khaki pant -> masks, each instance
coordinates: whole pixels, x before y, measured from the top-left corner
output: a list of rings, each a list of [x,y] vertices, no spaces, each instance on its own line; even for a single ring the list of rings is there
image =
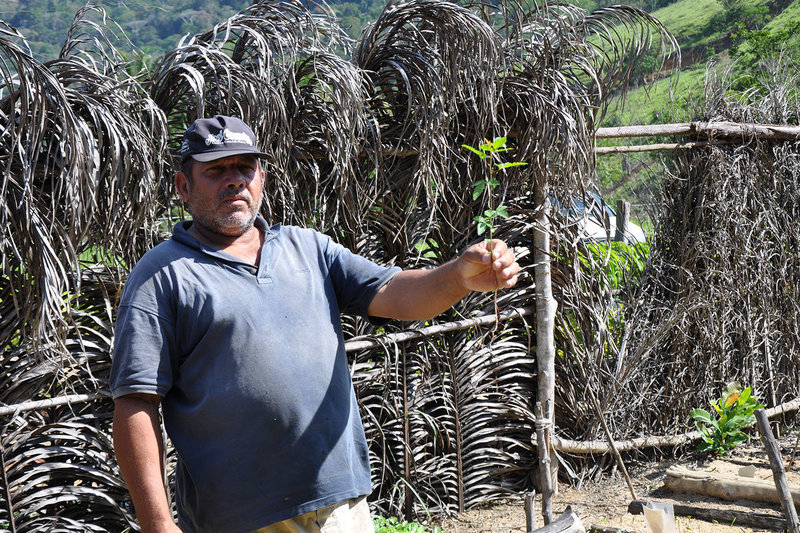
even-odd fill
[[[340,502],[316,511],[312,511],[296,517],[259,529],[252,533],[375,533],[366,498],[365,496]]]

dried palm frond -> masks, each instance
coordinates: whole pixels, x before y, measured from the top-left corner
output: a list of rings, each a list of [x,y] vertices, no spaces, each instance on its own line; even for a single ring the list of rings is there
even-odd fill
[[[106,395],[97,394],[107,387],[112,339],[112,310],[119,274],[88,269],[83,271],[82,291],[69,302],[69,316],[64,318],[72,325],[63,346],[69,351],[60,357],[55,353],[46,358],[29,357],[30,342],[23,342],[18,348],[0,350],[0,367],[5,368],[0,378],[0,405],[19,406],[0,416],[2,442],[0,448],[0,469],[4,474],[4,492],[0,493],[0,524],[8,524],[20,531],[56,530],[61,531],[125,531],[133,522],[129,495],[117,469],[109,434],[113,407]],[[76,396],[95,397],[94,401],[74,404],[56,401]],[[21,408],[32,400],[52,406],[35,409]]]
[[[78,262],[74,237],[80,233],[85,211],[90,210],[93,202],[91,186],[82,188],[80,182],[93,174],[95,166],[94,148],[82,131],[80,118],[71,110],[62,86],[51,72],[27,53],[15,40],[22,39],[21,35],[10,27],[0,27],[0,61],[2,68],[0,82],[0,143],[2,154],[2,187],[0,191],[0,254],[3,258],[2,271],[2,303],[6,317],[17,317],[6,326],[6,334],[36,339],[39,345],[58,340],[52,333],[64,330],[58,321],[62,304],[62,295],[69,290],[69,273]],[[6,336],[1,344],[5,345],[12,340]]]
[[[502,28],[507,59],[508,71],[502,73],[505,108],[503,129],[517,132],[519,158],[531,164],[531,176],[540,181],[548,177],[553,191],[562,195],[582,191],[591,182],[594,165],[591,133],[599,122],[610,97],[615,91],[624,90],[631,81],[642,58],[656,47],[656,57],[663,67],[666,56],[681,55],[676,41],[663,25],[645,12],[626,6],[613,6],[590,13],[574,5],[546,2],[527,12],[512,11]]]
[[[649,267],[639,292],[631,295],[639,304],[630,308],[628,350],[609,401],[615,422],[621,433],[636,431],[624,417],[631,402],[647,422],[648,430],[666,433],[683,430],[689,422],[687,412],[716,398],[727,383],[735,380],[752,387],[759,400],[772,407],[798,395],[797,355],[800,342],[795,325],[800,317],[800,296],[796,282],[800,260],[797,251],[800,240],[797,222],[800,212],[800,185],[799,180],[800,146],[797,142],[766,141],[751,137],[738,144],[721,144],[675,154],[667,168]],[[731,94],[729,77],[708,84],[705,107],[694,111],[696,120],[766,123],[777,116],[798,116],[798,108],[787,105],[787,100],[766,93]],[[782,91],[782,78],[777,78],[776,92]]]
[[[379,469],[375,477],[380,480],[373,502],[382,512],[393,515],[418,516],[427,511],[450,514],[489,500],[504,496],[526,483],[526,473],[530,466],[519,461],[531,452],[530,432],[533,418],[529,403],[529,386],[534,362],[527,345],[512,340],[519,332],[513,324],[502,332],[510,339],[486,345],[481,333],[465,332],[430,338],[421,343],[389,347],[382,358],[373,352],[355,360],[360,370],[355,382],[371,447],[372,463]]]
[[[4,66],[0,83],[0,108],[3,183],[0,190],[3,268],[3,305],[10,308],[6,316],[18,316],[18,320],[7,327],[10,336],[21,332],[35,341],[33,348],[59,342],[66,324],[61,321],[64,299],[78,288],[80,263],[83,253],[91,253],[95,259],[124,265],[133,263],[154,242],[157,190],[163,157],[165,127],[162,114],[124,71],[124,64],[114,63],[119,56],[105,51],[92,55],[70,40],[60,58],[46,65],[29,56],[10,37],[22,38],[9,28],[0,33],[0,55]],[[80,27],[79,19],[95,10],[79,10],[73,29]],[[105,35],[101,32],[92,43],[100,42]],[[5,336],[1,341],[5,346],[12,340]]]
[[[379,134],[380,147],[371,147],[370,152],[379,155],[375,177],[378,181],[381,211],[374,211],[378,217],[385,209],[393,213],[393,220],[384,231],[395,240],[393,248],[411,249],[416,243],[407,241],[408,226],[416,208],[427,211],[427,225],[437,225],[437,219],[464,216],[471,220],[463,198],[471,192],[471,183],[455,168],[464,156],[459,144],[477,134],[491,130],[496,120],[496,87],[492,72],[502,68],[502,55],[498,38],[494,31],[474,12],[450,2],[416,0],[408,2],[391,2],[362,36],[353,59],[369,80],[369,111]],[[451,238],[432,237],[442,244],[452,242]],[[404,157],[410,149],[414,157]],[[451,220],[460,228],[459,220]],[[440,208],[448,212],[438,214]]]
[[[24,418],[18,417],[3,427],[0,454],[5,491],[3,498],[10,506],[0,508],[0,524],[12,531],[121,532],[136,527],[131,507],[119,504],[127,501],[127,489],[113,460],[113,446],[108,436],[110,417],[88,415],[42,425],[30,432]]]
[[[173,133],[172,147],[180,145],[179,135],[196,117],[223,114],[239,116],[250,124],[269,158],[265,160],[267,174],[266,207],[269,217],[288,223],[313,224],[321,229],[340,226],[346,229],[344,235],[354,235],[364,200],[362,190],[352,178],[359,168],[357,162],[368,127],[364,114],[364,87],[361,72],[334,52],[346,53],[350,45],[345,33],[335,24],[324,4],[315,5],[292,1],[257,3],[205,33],[191,38],[164,57],[155,70],[151,91],[156,102],[167,112]]]

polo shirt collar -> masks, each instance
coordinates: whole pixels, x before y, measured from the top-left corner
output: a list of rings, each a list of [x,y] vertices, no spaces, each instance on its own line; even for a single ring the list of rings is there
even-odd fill
[[[176,241],[199,251],[205,254],[228,261],[243,262],[239,259],[227,253],[221,251],[213,247],[200,242],[193,236],[188,231],[192,221],[181,221],[174,225],[172,238]],[[277,224],[271,228],[267,225],[266,221],[262,216],[257,216],[253,225],[265,235],[264,244],[277,237],[282,225]],[[264,251],[262,246],[262,264],[264,259],[263,254]]]

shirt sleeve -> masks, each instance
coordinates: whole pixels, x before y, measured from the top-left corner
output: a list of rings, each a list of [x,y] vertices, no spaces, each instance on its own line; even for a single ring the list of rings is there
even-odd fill
[[[114,398],[135,393],[155,394],[163,397],[171,388],[177,363],[175,324],[169,292],[152,272],[147,273],[145,267],[137,272],[135,268],[125,286],[115,325],[115,331],[109,384]]]
[[[327,244],[325,250],[339,306],[342,312],[363,317],[375,324],[385,323],[389,320],[368,316],[368,308],[378,290],[402,269],[398,267],[388,267],[379,265],[326,238]]]

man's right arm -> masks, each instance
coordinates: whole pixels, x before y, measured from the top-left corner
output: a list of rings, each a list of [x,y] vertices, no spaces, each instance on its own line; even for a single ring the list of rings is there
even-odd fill
[[[132,394],[116,398],[115,403],[113,429],[114,447],[119,466],[128,486],[143,533],[177,533],[181,531],[173,521],[163,480],[163,440],[161,434],[159,412],[160,396],[148,394]]]

